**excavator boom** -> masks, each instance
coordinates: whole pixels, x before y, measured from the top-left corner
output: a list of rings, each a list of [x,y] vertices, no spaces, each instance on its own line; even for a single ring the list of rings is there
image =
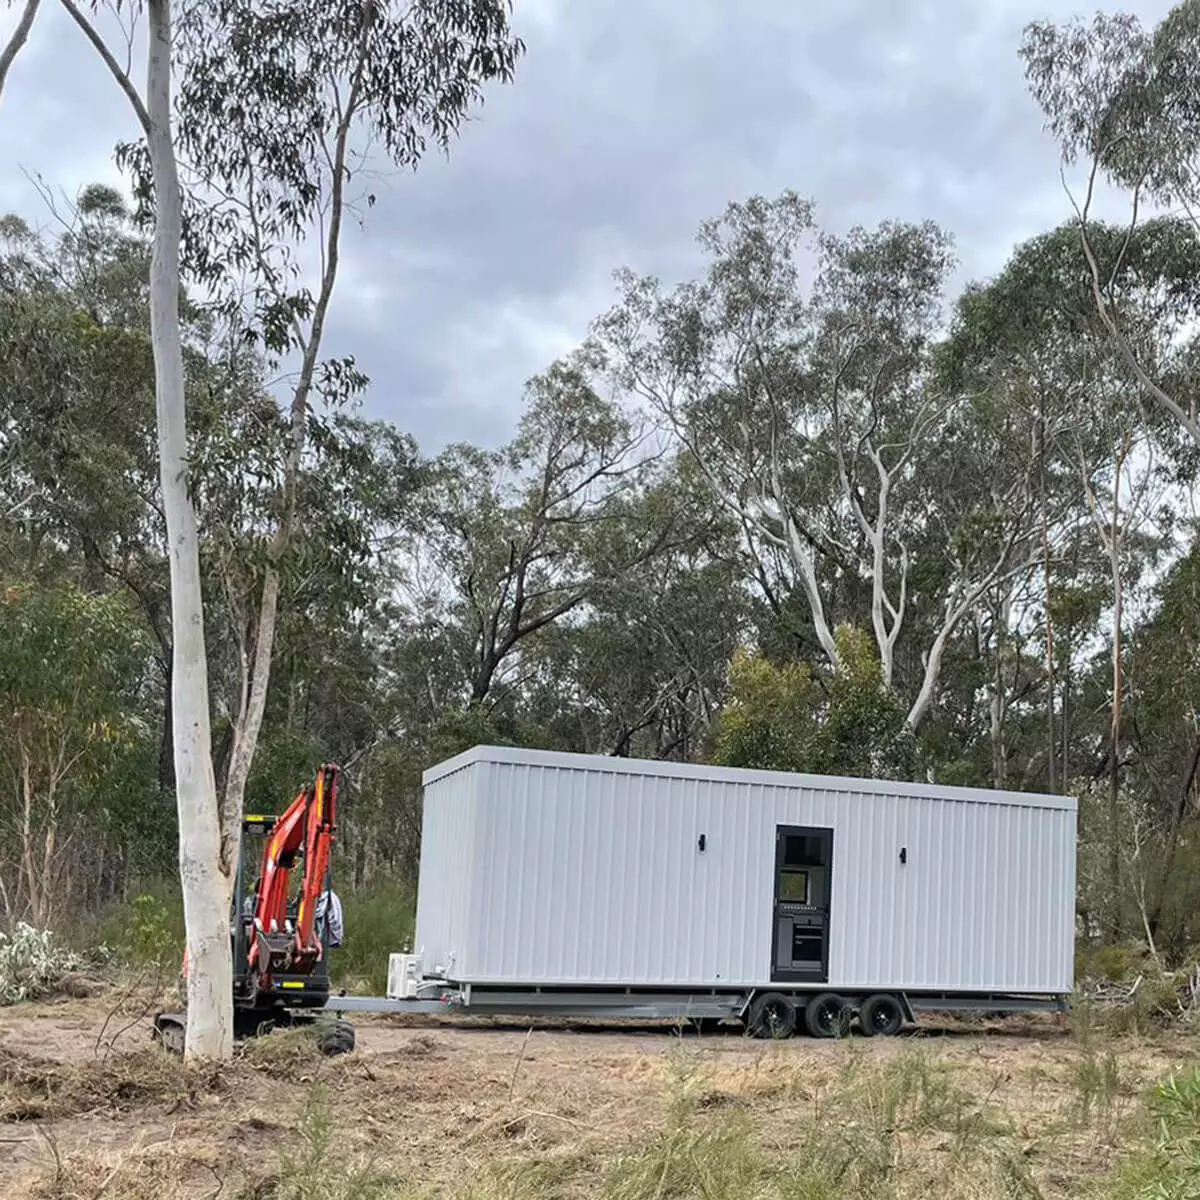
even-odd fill
[[[248,952],[248,965],[263,984],[274,972],[303,973],[321,960],[324,945],[315,932],[316,905],[325,885],[334,833],[340,769],[328,763],[319,768],[314,779],[277,820],[263,849],[258,893],[254,903],[252,934]],[[290,915],[290,875],[302,853],[303,873],[293,921]]]

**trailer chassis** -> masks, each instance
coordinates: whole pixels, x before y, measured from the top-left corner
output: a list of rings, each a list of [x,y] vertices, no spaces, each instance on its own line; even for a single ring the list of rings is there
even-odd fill
[[[896,991],[858,991],[839,993],[818,989],[673,990],[628,988],[576,989],[549,987],[508,988],[467,984],[435,983],[426,979],[420,995],[410,998],[330,995],[324,1010],[341,1015],[366,1014],[538,1017],[703,1022],[737,1019],[758,1036],[790,1036],[803,1016],[810,1033],[828,1037],[847,1031],[856,1016],[864,1033],[894,1033],[922,1012],[971,1012],[1000,1014],[1067,1011],[1066,996]],[[862,1022],[871,1017],[871,1030]]]

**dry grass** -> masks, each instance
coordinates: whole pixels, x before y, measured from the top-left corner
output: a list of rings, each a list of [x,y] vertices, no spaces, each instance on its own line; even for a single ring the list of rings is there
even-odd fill
[[[13,1194],[57,1200],[193,1196],[237,1200],[410,1200],[424,1196],[459,1200],[684,1200],[930,1200],[941,1197],[1141,1200],[1158,1172],[1200,1170],[1200,1087],[1185,1086],[1173,1101],[1152,1091],[1178,1061],[1196,1057],[1194,1042],[1027,1031],[883,1041],[753,1043],[734,1036],[690,1039],[611,1033],[401,1026],[369,1022],[360,1027],[361,1052],[335,1060],[321,1058],[306,1031],[276,1033],[248,1044],[236,1060],[218,1071],[194,1072],[156,1050],[57,1062],[0,1046],[0,1176]],[[1167,1104],[1177,1129],[1168,1153],[1155,1147]]]
[[[195,1195],[213,1194],[213,1186],[204,1191],[204,1175],[213,1180],[211,1165],[189,1160],[171,1152],[157,1149],[150,1151],[120,1151],[101,1154],[87,1150],[59,1155],[36,1182],[30,1195],[35,1200],[95,1200],[103,1196],[118,1197],[122,1200],[180,1200]]]
[[[0,1046],[0,1122],[41,1122],[100,1111],[114,1113],[132,1112],[151,1106],[168,1113],[195,1104],[198,1096],[219,1093],[226,1083],[221,1068],[190,1068],[155,1047],[129,1053],[69,1063],[13,1053]]]

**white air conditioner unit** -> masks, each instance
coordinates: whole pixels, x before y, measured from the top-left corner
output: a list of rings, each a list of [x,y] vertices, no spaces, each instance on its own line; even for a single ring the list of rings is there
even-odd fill
[[[390,999],[412,999],[416,997],[423,979],[423,960],[421,955],[401,953],[389,954],[387,986],[386,996]]]

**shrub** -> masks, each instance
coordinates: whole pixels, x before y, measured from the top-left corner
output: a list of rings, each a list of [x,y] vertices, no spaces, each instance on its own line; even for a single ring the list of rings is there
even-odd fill
[[[59,941],[54,933],[48,930],[39,930],[20,922],[11,936],[0,933],[0,1005],[10,1005],[52,993],[64,976],[79,969],[82,960]]]
[[[366,990],[373,994],[382,994],[386,988],[388,955],[411,945],[415,923],[415,896],[411,886],[386,883],[351,894],[341,895],[345,922],[344,945],[331,954],[331,969],[340,984],[352,990]]]
[[[370,1159],[348,1153],[345,1148],[345,1137],[335,1126],[326,1089],[318,1084],[311,1087],[302,1118],[297,1146],[281,1155],[279,1176],[269,1195],[274,1200],[396,1200],[404,1194],[397,1180],[389,1173],[378,1170]]]
[[[176,967],[181,963],[185,941],[181,892],[177,880],[163,879],[145,881],[132,901],[117,902],[96,913],[78,913],[65,932],[67,940],[78,949],[104,946],[120,964],[135,967],[158,966]]]

